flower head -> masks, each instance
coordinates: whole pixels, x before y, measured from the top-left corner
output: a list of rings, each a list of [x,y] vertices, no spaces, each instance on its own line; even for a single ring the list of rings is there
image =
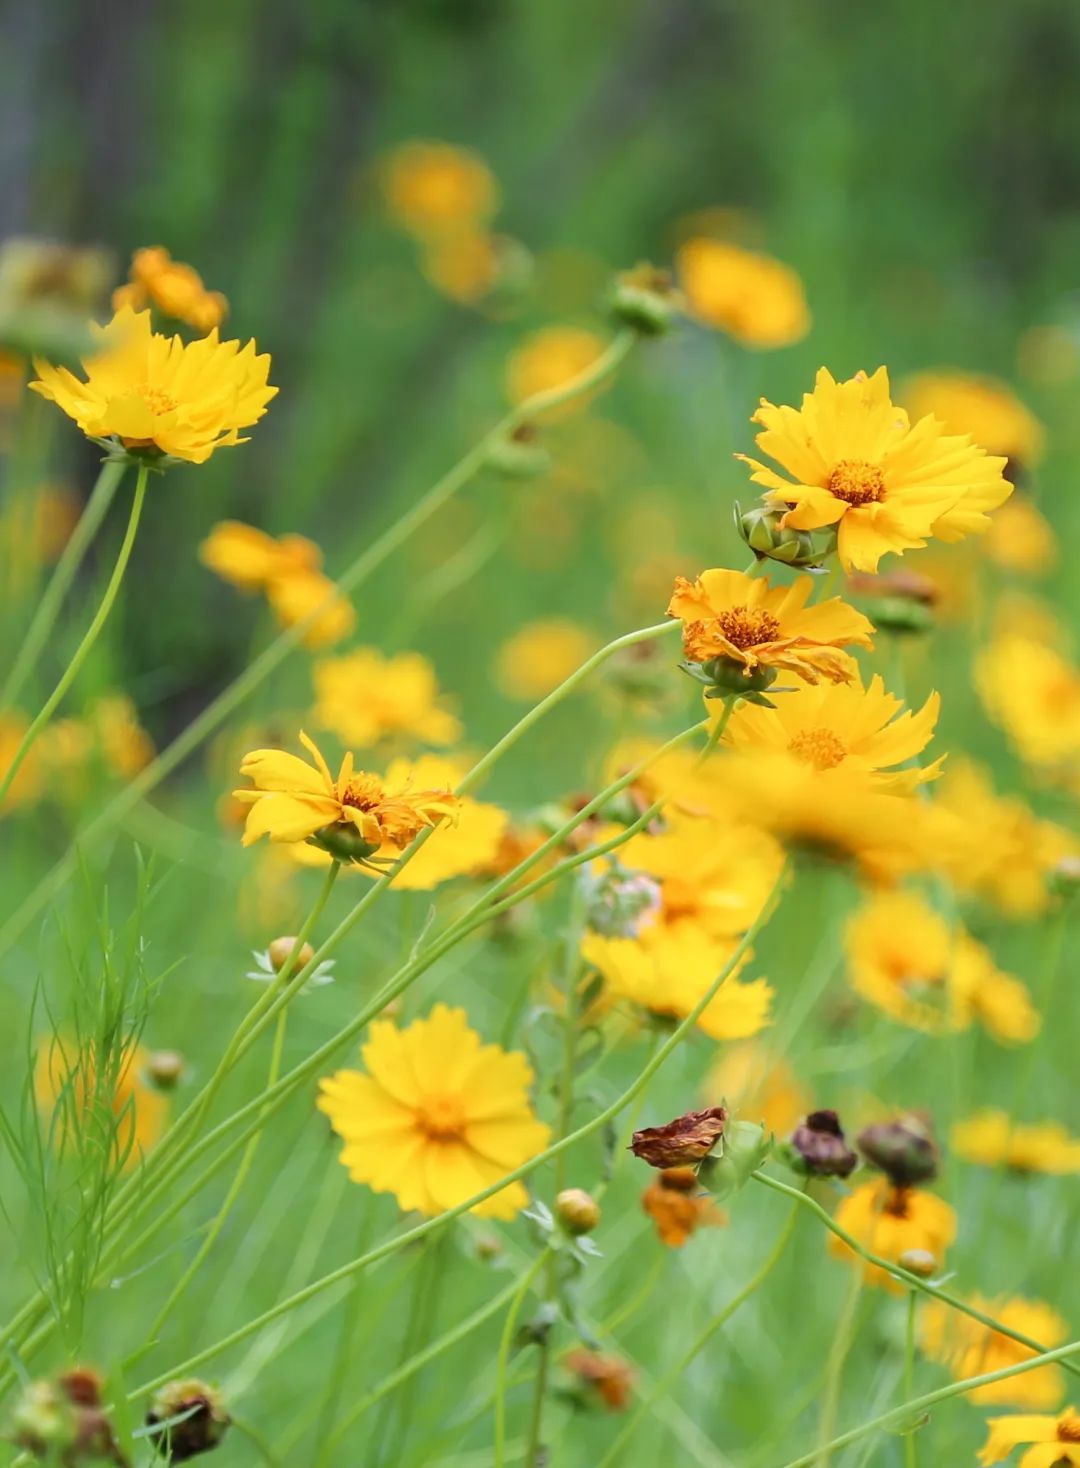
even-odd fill
[[[984,1109],[955,1124],[950,1135],[951,1146],[956,1155],[972,1163],[995,1168],[1003,1166],[1018,1174],[1041,1173],[1063,1175],[1080,1174],[1080,1138],[1074,1137],[1061,1123],[1051,1120],[1029,1124],[1013,1122],[1004,1110]]]
[[[864,372],[839,384],[824,367],[819,371],[813,393],[804,395],[802,408],[778,407],[764,400],[753,419],[764,429],[756,438],[759,449],[793,476],[789,480],[759,461],[741,456],[751,466],[754,481],[766,487],[766,503],[785,510],[783,524],[803,531],[836,524],[838,554],[846,570],[874,571],[883,555],[924,546],[929,536],[952,541],[983,530],[990,524],[986,513],[1004,502],[1013,488],[1002,476],[1005,459],[990,456],[966,438],[947,434],[932,416],[911,424],[906,412],[891,402],[887,372],[882,366],[869,378]]]
[[[693,583],[679,576],[667,612],[683,622],[683,651],[688,662],[708,667],[717,662],[728,664],[748,679],[759,669],[790,672],[812,684],[822,677],[835,682],[847,682],[853,675],[854,661],[840,649],[851,644],[870,648],[873,628],[868,619],[836,597],[814,606],[806,606],[814,583],[808,575],[787,586],[772,587],[766,579],[735,571],[715,569],[703,572]]]
[[[526,624],[502,644],[497,654],[496,677],[501,688],[509,698],[532,701],[545,696],[574,672],[597,648],[596,638],[583,626],[567,618],[548,618]]]
[[[946,1366],[957,1380],[986,1374],[1021,1363],[1037,1353],[1023,1344],[941,1301],[928,1301],[921,1315],[921,1347],[928,1356]],[[973,1389],[968,1399],[977,1405],[999,1404],[1044,1411],[1056,1408],[1064,1393],[1064,1374],[1059,1366],[1052,1364]],[[1037,1340],[1048,1350],[1067,1340],[1068,1323],[1045,1302],[1020,1298],[989,1300],[974,1294],[968,1303],[1018,1332]]]
[[[749,250],[729,241],[699,237],[688,240],[678,251],[677,266],[690,313],[706,324],[724,331],[745,346],[762,349],[779,348],[803,339],[810,327],[810,316],[799,275],[790,267],[767,255]]]
[[[207,289],[200,274],[191,266],[175,260],[165,248],[157,246],[137,250],[132,259],[129,283],[118,288],[113,295],[112,306],[117,311],[126,306],[139,311],[151,305],[164,316],[190,326],[203,334],[222,325],[229,306],[223,294]]]
[[[901,397],[911,417],[917,421],[930,414],[937,419],[948,434],[967,436],[989,453],[1024,466],[1033,466],[1041,455],[1044,437],[1042,425],[1006,384],[990,376],[951,371],[918,373],[903,384]]]
[[[1031,577],[1043,576],[1053,569],[1059,558],[1057,538],[1051,525],[1032,500],[1024,496],[1014,495],[995,515],[983,542],[983,548],[988,558],[1005,571]]]
[[[319,728],[331,730],[344,744],[356,748],[369,747],[389,738],[408,737],[438,745],[450,744],[462,733],[458,719],[443,705],[432,666],[421,654],[409,652],[387,658],[375,648],[358,648],[342,656],[317,660],[312,670],[316,696],[314,719]]]
[[[661,1126],[639,1129],[632,1134],[631,1149],[635,1156],[656,1168],[665,1169],[694,1166],[711,1153],[723,1136],[728,1114],[721,1105],[702,1110],[688,1112]]]
[[[1058,1417],[1021,1414],[988,1420],[989,1437],[979,1456],[979,1461],[985,1468],[1004,1461],[1016,1446],[1032,1444],[1019,1460],[1018,1468],[1059,1468],[1063,1465],[1080,1465],[1080,1414],[1068,1406]]]
[[[1073,762],[1080,753],[1080,668],[1062,652],[1033,637],[1017,632],[1000,633],[977,657],[975,665],[975,684],[989,717],[1003,729],[1022,760],[1031,765],[1050,767]]]
[[[367,1073],[345,1070],[321,1081],[318,1105],[345,1144],[340,1159],[354,1181],[368,1184],[374,1191],[394,1193],[401,1208],[433,1215],[455,1206],[488,1187],[546,1147],[551,1130],[533,1116],[527,1093],[534,1074],[524,1055],[487,1044],[470,1028],[464,1011],[437,1004],[428,1016],[400,1030],[390,1021],[375,1021],[362,1051]],[[529,1202],[523,1184],[515,1181],[474,1207],[477,1215],[511,1219]]]
[[[34,1076],[35,1099],[44,1112],[54,1113],[53,1130],[62,1143],[74,1132],[88,1129],[91,1146],[99,1130],[93,1119],[108,1111],[116,1121],[112,1144],[123,1166],[136,1166],[159,1140],[166,1123],[169,1102],[147,1079],[151,1056],[142,1046],[131,1044],[118,1059],[109,1057],[104,1065],[93,1048],[81,1048],[71,1040],[49,1035],[39,1043]]]
[[[858,1164],[857,1156],[848,1145],[836,1111],[820,1110],[808,1114],[792,1134],[789,1143],[788,1158],[797,1169],[809,1176],[837,1176],[843,1178],[849,1176]]]
[[[593,366],[605,351],[605,340],[589,329],[566,325],[551,325],[533,333],[512,353],[506,368],[507,392],[511,403],[520,404],[537,394],[561,388]],[[580,410],[588,400],[589,394],[582,394],[548,411],[549,417],[560,417]]]
[[[443,142],[417,140],[401,144],[389,154],[382,164],[382,188],[388,212],[399,226],[426,243],[474,229],[494,216],[499,202],[498,184],[487,165],[475,152]]]
[[[259,421],[278,389],[268,384],[269,354],[257,355],[254,342],[220,342],[216,328],[205,337],[189,343],[153,332],[149,311],[136,312],[125,306],[97,334],[100,350],[82,361],[87,380],[81,381],[69,370],[35,358],[38,377],[29,387],[57,404],[89,438],[117,440],[125,450],[199,463],[204,463],[217,448],[245,442],[239,431]]]
[[[932,1255],[940,1267],[947,1249],[955,1238],[957,1225],[956,1214],[948,1204],[933,1194],[914,1188],[897,1188],[885,1178],[858,1186],[840,1202],[835,1221],[871,1252],[895,1265],[907,1251],[922,1250]],[[861,1267],[868,1282],[894,1293],[902,1293],[906,1287],[886,1271],[859,1259],[841,1239],[831,1235],[828,1248],[835,1255]]]
[[[314,742],[301,731],[300,740],[314,761],[314,767],[286,751],[257,749],[244,757],[239,772],[252,780],[254,787],[234,792],[237,799],[250,805],[242,842],[248,846],[265,834],[274,842],[305,842],[317,836],[320,844],[340,859],[366,860],[384,846],[399,854],[422,831],[457,813],[459,802],[449,789],[388,789],[378,775],[355,769],[352,753],[346,753],[336,779]]]
[[[167,1457],[170,1462],[182,1462],[210,1451],[222,1441],[231,1422],[219,1392],[199,1379],[182,1379],[166,1383],[155,1393],[145,1419],[151,1441],[158,1440],[164,1448],[167,1443]]]
[[[632,1394],[634,1371],[620,1357],[579,1347],[564,1357],[564,1365],[574,1378],[577,1386],[597,1398],[609,1411],[623,1411],[628,1407]]]
[[[650,1182],[642,1194],[642,1206],[647,1215],[652,1219],[660,1241],[669,1248],[681,1248],[699,1228],[722,1226],[727,1223],[727,1216],[703,1190],[692,1167],[683,1166],[663,1169]]]

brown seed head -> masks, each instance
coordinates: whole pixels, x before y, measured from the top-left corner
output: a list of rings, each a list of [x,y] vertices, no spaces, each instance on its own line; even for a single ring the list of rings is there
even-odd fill
[[[713,1107],[702,1110],[689,1112],[660,1127],[640,1129],[633,1134],[631,1148],[634,1155],[656,1168],[666,1169],[691,1166],[698,1163],[712,1151],[724,1133],[727,1116],[724,1107]]]

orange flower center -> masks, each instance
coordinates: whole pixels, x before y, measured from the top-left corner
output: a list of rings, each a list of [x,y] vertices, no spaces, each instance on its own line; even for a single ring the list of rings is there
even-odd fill
[[[732,645],[742,651],[774,640],[779,632],[779,620],[769,612],[743,606],[730,608],[718,614],[716,620],[720,632]]]
[[[160,416],[176,410],[178,406],[177,401],[161,388],[148,383],[143,383],[139,389],[139,394],[150,411],[155,416]]]
[[[830,476],[827,487],[832,495],[853,507],[861,506],[869,502],[880,502],[885,496],[885,484],[881,468],[864,460],[846,459],[838,462]]]
[[[1067,1410],[1058,1423],[1056,1431],[1058,1440],[1062,1442],[1080,1443],[1080,1416],[1075,1411]]]
[[[365,811],[375,810],[382,802],[384,794],[381,782],[376,775],[361,772],[356,774],[340,794],[341,804]]]
[[[834,731],[824,728],[803,729],[793,736],[788,745],[788,751],[804,762],[810,764],[819,771],[834,768],[844,760],[848,752],[846,746]]]
[[[460,1138],[466,1125],[466,1117],[460,1101],[457,1097],[436,1095],[426,1098],[418,1112],[417,1123],[420,1129],[429,1139],[437,1141],[448,1141]]]

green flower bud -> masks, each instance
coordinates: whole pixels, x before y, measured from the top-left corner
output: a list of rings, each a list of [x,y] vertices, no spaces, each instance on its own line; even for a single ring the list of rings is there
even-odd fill
[[[630,271],[624,272],[616,277],[608,301],[609,310],[616,319],[644,335],[655,336],[666,332],[683,307],[683,297],[675,288],[670,273],[643,262]]]
[[[762,1125],[738,1120],[725,1128],[721,1143],[714,1154],[706,1158],[699,1167],[698,1180],[703,1188],[718,1198],[725,1198],[740,1190],[769,1155],[772,1149],[772,1139]]]
[[[353,825],[342,822],[337,822],[320,828],[311,839],[311,844],[315,845],[343,863],[361,862],[378,852],[378,846],[366,841]]]
[[[599,1206],[589,1193],[579,1188],[569,1188],[561,1191],[556,1197],[554,1211],[558,1222],[567,1233],[573,1236],[581,1236],[591,1232],[600,1224],[601,1214]]]
[[[511,479],[527,479],[540,476],[550,468],[551,458],[547,449],[541,444],[537,430],[532,424],[522,423],[508,434],[495,441],[487,450],[486,460],[489,468]]]
[[[761,505],[744,512],[736,501],[735,508],[735,524],[740,536],[759,559],[768,558],[793,567],[819,567],[836,548],[836,530],[834,526],[823,527],[813,531],[784,528],[781,524],[784,512]]]
[[[937,624],[932,608],[924,602],[915,599],[897,596],[888,596],[865,603],[866,612],[879,630],[896,635],[923,634],[932,631]]]

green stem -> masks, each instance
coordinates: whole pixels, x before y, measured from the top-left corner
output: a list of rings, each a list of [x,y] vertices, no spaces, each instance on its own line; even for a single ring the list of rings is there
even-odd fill
[[[831,1452],[846,1446],[871,1432],[891,1427],[922,1414],[928,1409],[943,1401],[1052,1363],[1071,1364],[1067,1358],[1080,1354],[1080,1341],[1075,1341],[1056,1349],[1048,1351],[998,1370],[962,1380],[908,1401],[838,1436],[826,1445],[826,1450]],[[816,1451],[785,1463],[784,1468],[810,1468],[819,1459]]]
[[[497,1359],[495,1400],[494,1405],[494,1445],[493,1468],[505,1468],[506,1442],[506,1413],[509,1363],[515,1338],[517,1323],[525,1298],[548,1259],[549,1249],[539,1253],[529,1268],[512,1287],[510,1305],[501,1335]]]
[[[586,1123],[510,1171],[483,1190],[323,1276],[155,1380],[141,1385],[132,1395],[143,1396],[178,1375],[182,1376],[325,1290],[440,1229],[513,1182],[523,1179],[579,1142],[608,1126],[651,1080],[686,1037],[755,940],[773,911],[773,900],[780,891],[788,873],[786,862],[757,918],[737,944],[723,969],[631,1084],[611,1103]]]
[[[0,953],[6,952],[77,870],[84,856],[101,838],[124,821],[131,811],[241,706],[294,649],[302,645],[308,630],[339,595],[351,596],[411,536],[487,465],[492,447],[506,435],[546,410],[586,393],[614,374],[638,339],[632,331],[622,331],[614,338],[606,351],[584,371],[560,387],[531,396],[512,410],[381,536],[370,542],[336,583],[323,604],[312,609],[304,619],[280,634],[166,749],[78,833],[68,851],[0,928]]]
[[[798,1206],[792,1206],[787,1220],[772,1249],[759,1269],[706,1326],[667,1374],[654,1384],[648,1396],[644,1398],[598,1464],[596,1468],[612,1468],[623,1449],[628,1445],[639,1425],[657,1402],[665,1398],[706,1345],[752,1294],[762,1285],[777,1263],[791,1239],[799,1214]]]
[[[107,513],[127,467],[126,461],[110,459],[103,464],[93,489],[56,565],[51,578],[41,597],[22,644],[0,693],[0,709],[9,710],[17,701],[27,678],[48,641],[64,602],[85,556]]]
[[[113,608],[133,549],[145,497],[149,471],[145,466],[140,466],[128,524],[118,557],[101,603],[88,629],[52,693],[25,733],[0,784],[0,809],[18,771],[30,749],[73,683],[95,644]]]
[[[914,1378],[917,1335],[916,1331],[918,1296],[914,1290],[908,1293],[906,1317],[904,1371],[904,1394],[909,1401],[914,1395]],[[905,1468],[917,1468],[917,1453],[916,1433],[912,1431],[905,1434],[904,1443]]]
[[[819,1457],[814,1461],[822,1468],[827,1468],[830,1454],[828,1444],[834,1432],[842,1385],[843,1369],[854,1340],[856,1320],[863,1289],[863,1279],[859,1272],[853,1271],[850,1276],[841,1312],[834,1331],[828,1355],[822,1393],[818,1431]]]

